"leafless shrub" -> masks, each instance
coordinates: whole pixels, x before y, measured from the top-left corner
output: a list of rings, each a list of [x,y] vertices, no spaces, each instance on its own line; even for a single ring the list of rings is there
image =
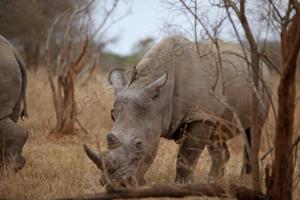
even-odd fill
[[[93,72],[98,67],[100,50],[104,44],[103,41],[97,44],[95,39],[99,34],[101,35],[105,30],[105,26],[118,4],[118,0],[115,0],[110,9],[107,10],[103,18],[103,20],[97,28],[95,26],[91,17],[91,10],[94,4],[94,1],[89,1],[85,4],[76,7],[70,11],[66,11],[59,16],[54,22],[50,28],[48,35],[45,52],[46,60],[48,71],[48,76],[53,96],[53,100],[55,108],[56,118],[56,126],[52,132],[66,134],[70,134],[74,133],[74,126],[76,122],[82,130],[87,133],[86,129],[82,125],[76,115],[77,111],[75,99],[75,82],[78,77],[85,73],[89,74],[85,82],[90,78]],[[55,41],[59,43],[59,49],[56,54],[52,55],[51,43],[52,35],[55,34],[55,27],[62,22],[65,29],[60,41]]]

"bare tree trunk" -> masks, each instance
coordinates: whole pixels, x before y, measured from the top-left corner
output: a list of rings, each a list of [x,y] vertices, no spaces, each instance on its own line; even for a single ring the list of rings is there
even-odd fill
[[[263,126],[261,114],[260,115],[259,111],[261,108],[259,100],[257,95],[261,95],[260,94],[256,94],[253,90],[252,95],[252,102],[251,123],[251,147],[250,158],[252,174],[252,187],[254,190],[261,191],[260,180],[259,155],[261,139],[262,126]],[[258,92],[259,90],[259,74],[260,76],[259,70],[260,72],[259,63],[259,56],[257,50],[257,46],[255,50],[251,50],[252,76],[254,85],[253,87],[257,89]]]
[[[75,93],[74,83],[75,75],[73,71],[73,70],[69,70],[67,77],[62,78],[63,81],[58,84],[62,84],[61,86],[64,98],[60,98],[59,100],[61,101],[58,105],[63,105],[60,113],[59,114],[60,116],[56,126],[55,131],[64,134],[71,134],[74,132],[74,128],[76,119],[76,114]]]
[[[288,16],[287,21],[284,22],[282,26],[281,39],[281,43],[283,63],[283,70],[278,89],[278,122],[276,125],[275,150],[275,158],[272,175],[272,182],[270,194],[272,200],[291,200],[293,191],[293,157],[292,144],[294,128],[295,98],[295,77],[297,57],[298,57],[300,46],[300,16],[299,5],[295,10],[295,15],[290,19],[289,17],[292,11],[288,11],[286,16]],[[289,4],[289,9],[292,7]]]

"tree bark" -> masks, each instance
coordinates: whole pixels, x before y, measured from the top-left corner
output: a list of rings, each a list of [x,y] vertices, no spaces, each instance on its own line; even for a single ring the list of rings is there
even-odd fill
[[[288,19],[290,23],[283,25],[281,36],[281,43],[283,63],[283,71],[278,88],[278,122],[276,125],[275,148],[275,158],[272,175],[272,183],[269,194],[272,200],[291,200],[293,191],[293,160],[291,148],[292,147],[294,127],[295,99],[295,81],[296,63],[300,47],[300,14],[299,9],[296,9],[296,14],[290,19]]]
[[[58,132],[62,133],[63,134],[70,134],[74,133],[74,127],[76,119],[76,112],[75,95],[75,91],[74,84],[75,80],[75,75],[72,69],[68,72],[68,76],[64,78],[63,85],[64,99],[60,99],[63,101],[63,111],[61,114],[61,123]]]
[[[259,111],[261,108],[257,95],[261,95],[254,92],[252,94],[252,102],[251,123],[251,153],[250,157],[252,176],[252,186],[254,190],[256,190],[261,191],[260,182],[260,176],[259,159],[260,141],[263,123],[262,124],[262,119],[261,115]],[[258,53],[256,48],[252,53],[251,51],[252,75],[254,86],[253,86],[259,93],[259,70],[260,72],[259,63],[259,58]]]

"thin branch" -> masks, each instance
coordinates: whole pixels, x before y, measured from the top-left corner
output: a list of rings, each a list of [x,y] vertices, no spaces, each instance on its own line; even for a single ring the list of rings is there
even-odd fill
[[[83,86],[86,85],[91,78],[94,72],[97,68],[98,67],[99,67],[100,54],[101,53],[97,52],[95,54],[94,52],[92,66],[91,65],[90,69],[88,69],[89,72],[87,77],[83,82],[81,85]]]
[[[196,12],[195,14],[192,9],[188,6],[184,0],[180,0],[180,1],[185,8],[186,9],[190,12],[195,19],[199,22],[205,31],[206,33],[209,37],[211,41],[214,41],[213,37],[210,33],[208,29],[201,19],[199,17]]]
[[[273,147],[271,147],[260,159],[261,162],[271,153],[273,152]]]
[[[78,125],[83,132],[87,135],[89,134],[88,130],[86,129],[78,118],[77,116],[75,120]]]
[[[273,69],[281,76],[282,74],[280,70],[272,61],[266,54],[262,53],[261,52],[260,57],[265,64],[266,62],[266,65],[270,68],[268,69]]]
[[[88,37],[86,37],[86,38],[83,42],[83,43],[80,54],[75,62],[73,66],[75,71],[75,74],[81,73],[80,72],[83,68],[84,67],[83,62],[86,55],[87,49],[89,45],[90,41]]]
[[[283,21],[283,17],[280,13],[279,9],[278,8],[275,4],[273,0],[268,0],[270,5],[271,5],[275,12],[277,16],[278,18],[279,16],[280,21]]]
[[[289,153],[291,153],[296,146],[297,148],[297,146],[300,141],[300,135],[298,135],[294,142],[291,146]]]
[[[116,8],[118,4],[119,0],[114,0],[113,4],[112,6],[106,14],[102,22],[101,23],[92,35],[91,38],[94,38],[103,28],[106,24],[112,14]]]

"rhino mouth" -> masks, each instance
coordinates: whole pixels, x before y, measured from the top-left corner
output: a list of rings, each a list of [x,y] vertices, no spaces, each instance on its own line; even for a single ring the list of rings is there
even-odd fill
[[[103,174],[100,180],[100,182],[103,186],[115,188],[126,188],[133,187],[138,185],[135,167],[137,167],[134,165],[132,166],[127,166],[119,169],[112,173],[108,175],[107,174]],[[110,170],[108,169],[105,173],[109,172]]]
[[[16,172],[20,170],[24,167],[26,163],[26,159],[21,155],[17,155],[15,161],[15,165],[14,169]]]
[[[117,181],[110,181],[108,182],[103,179],[103,176],[100,180],[101,185],[105,187],[107,191],[117,191],[121,189],[124,189],[137,186],[138,185],[136,179],[132,177],[126,177],[128,178],[123,177]],[[121,180],[123,181],[120,181]]]
[[[125,166],[117,166],[112,162],[103,154],[102,155],[91,150],[87,145],[83,145],[85,152],[87,155],[102,172],[102,177],[101,175],[100,181],[101,185],[106,187],[108,190],[112,188],[126,188],[136,186],[138,185],[137,171],[138,167],[137,165],[132,163]]]

